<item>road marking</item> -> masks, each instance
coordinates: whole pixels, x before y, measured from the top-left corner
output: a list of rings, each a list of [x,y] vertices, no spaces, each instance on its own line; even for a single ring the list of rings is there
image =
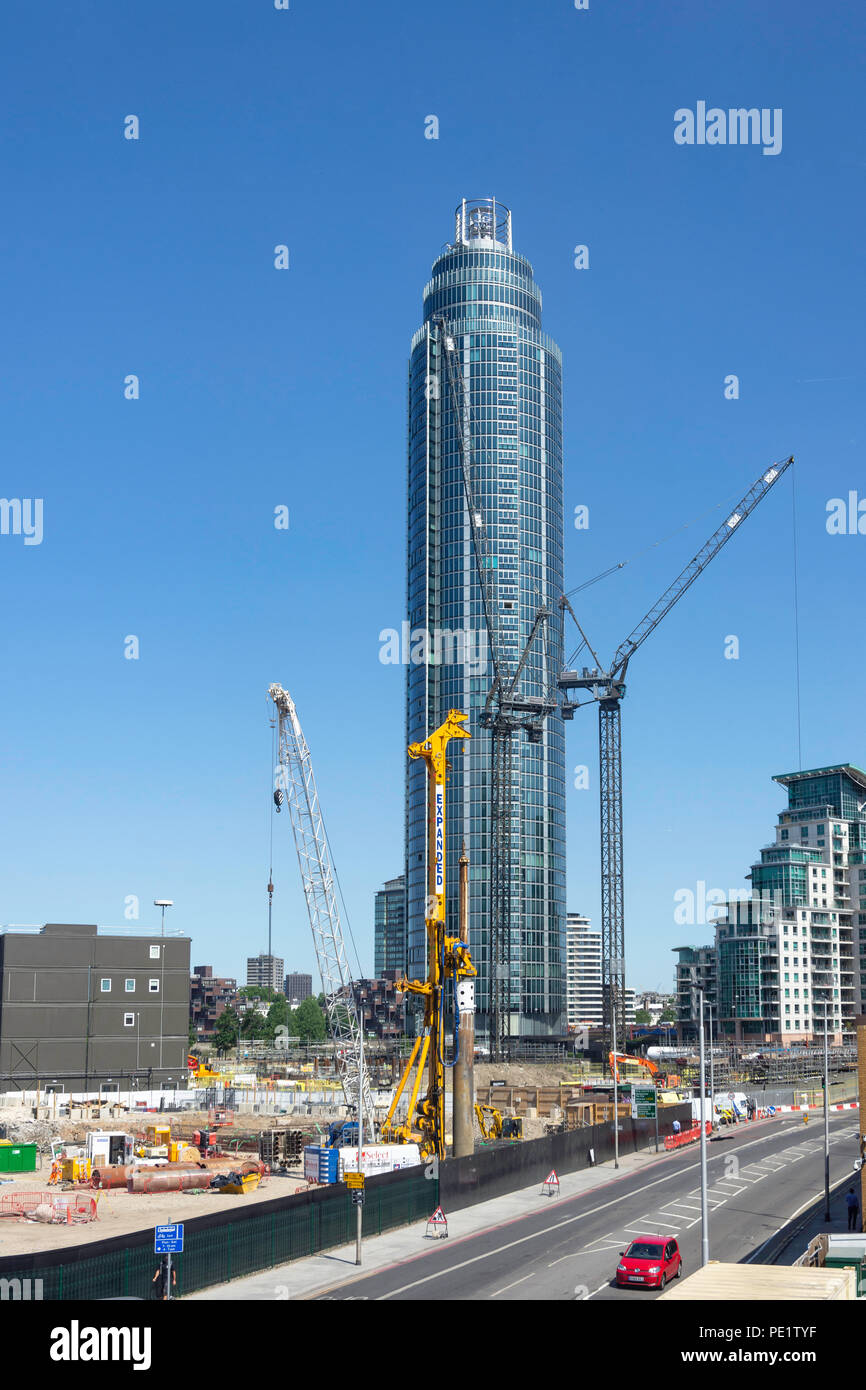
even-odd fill
[[[529,1274],[500,1289],[488,1296],[493,1298],[505,1292],[534,1276]]]
[[[539,1230],[445,1268],[377,1296],[377,1301],[384,1301],[410,1289],[439,1278],[446,1278],[460,1269],[530,1241],[548,1236],[556,1230],[579,1221],[585,1220],[590,1216],[619,1204],[622,1200],[622,1193],[595,1207],[546,1226]],[[633,1197],[698,1168],[700,1163],[695,1162],[681,1169],[677,1168],[629,1193],[628,1197]],[[744,1142],[728,1152],[737,1152],[772,1139],[771,1134],[763,1134],[755,1139]],[[377,1277],[400,1265],[395,1264],[376,1271]],[[476,1232],[461,1238],[461,1241],[474,1239],[485,1232]],[[513,1224],[527,1217],[514,1218]],[[321,1297],[321,1294],[312,1293],[312,1297]],[[425,1256],[411,1257],[417,1259]],[[670,1205],[681,1205],[675,1202]],[[498,1229],[493,1227],[488,1230]]]
[[[581,1301],[587,1301],[594,1296],[610,1286],[610,1280],[601,1285],[595,1290],[587,1296],[587,1299]]]

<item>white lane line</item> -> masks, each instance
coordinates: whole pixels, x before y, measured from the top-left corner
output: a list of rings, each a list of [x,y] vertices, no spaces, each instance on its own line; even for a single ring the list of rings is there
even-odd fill
[[[548,1235],[561,1228],[579,1221],[584,1221],[601,1211],[620,1204],[624,1196],[620,1194],[592,1208],[569,1217],[497,1247],[493,1250],[484,1252],[450,1266],[446,1269],[417,1279],[376,1297],[376,1301],[386,1301],[409,1289],[434,1280],[452,1275],[458,1270],[529,1241]],[[627,1195],[633,1197],[698,1168],[698,1161],[683,1168],[675,1170],[649,1182]],[[774,1136],[763,1135],[736,1146],[732,1153],[760,1144]]]
[[[608,1281],[601,1285],[595,1290],[592,1293],[588,1294],[586,1299],[581,1301],[587,1301],[592,1298],[597,1294],[610,1287],[610,1282]]]
[[[577,1257],[579,1255],[587,1253],[581,1249],[562,1256],[553,1261],[548,1263],[548,1268],[554,1267],[555,1265],[568,1259]]]
[[[494,1298],[500,1294],[505,1292],[534,1276],[529,1274],[500,1289],[489,1295],[489,1298]]]

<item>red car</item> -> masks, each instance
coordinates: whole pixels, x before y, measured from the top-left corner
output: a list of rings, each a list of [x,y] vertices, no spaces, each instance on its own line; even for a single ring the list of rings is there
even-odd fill
[[[623,1252],[616,1273],[617,1286],[655,1287],[663,1289],[670,1278],[681,1276],[683,1264],[677,1241],[669,1236],[640,1236]]]

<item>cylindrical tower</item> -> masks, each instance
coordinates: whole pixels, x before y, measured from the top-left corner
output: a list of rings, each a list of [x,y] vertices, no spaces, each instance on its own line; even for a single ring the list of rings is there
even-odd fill
[[[560,351],[541,328],[541,298],[530,263],[512,250],[511,212],[495,199],[463,199],[455,213],[455,239],[437,259],[423,296],[424,321],[411,343],[408,414],[408,542],[407,743],[420,741],[456,707],[468,712],[471,740],[454,748],[448,792],[447,838],[450,931],[457,935],[457,862],[464,840],[471,860],[471,937],[473,961],[478,967],[476,1033],[480,1043],[490,1034],[490,868],[491,734],[478,720],[494,678],[462,481],[458,430],[446,381],[440,320],[443,316],[458,348],[472,421],[476,493],[490,545],[503,656],[514,671],[540,604],[555,614],[528,660],[518,688],[522,696],[544,696],[561,667],[558,600],[563,590],[563,500]],[[511,847],[509,1034],[514,1037],[543,1037],[565,1033],[565,778],[563,726],[559,714],[548,715],[540,743],[515,733]],[[416,979],[424,976],[427,830],[424,768],[412,763],[406,773],[407,970]]]

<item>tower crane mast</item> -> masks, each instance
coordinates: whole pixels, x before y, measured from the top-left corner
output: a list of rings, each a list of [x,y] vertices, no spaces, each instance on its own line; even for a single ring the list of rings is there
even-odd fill
[[[632,657],[794,461],[793,455],[765,470],[720,526],[693,557],[617,649],[608,667],[604,668],[575,615],[566,595],[560,601],[563,613],[568,610],[596,667],[562,671],[558,683],[561,691],[584,690],[590,698],[574,702],[563,699],[562,717],[571,720],[577,707],[596,701],[599,711],[599,772],[600,800],[602,977],[605,1036],[612,1047],[613,1022],[619,1039],[625,1038],[625,967],[623,857],[623,811],[621,733],[621,702],[626,693],[625,678]]]
[[[335,879],[309,751],[291,695],[278,684],[271,684],[268,691],[278,714],[278,760],[281,784],[273,794],[279,810],[284,792],[288,806],[324,997],[329,1033],[335,1044],[336,1062],[348,1108],[355,1109],[367,1135],[374,1136],[374,1109],[368,1075],[362,1064],[361,1029],[335,891]]]
[[[540,602],[526,642],[513,670],[504,647],[497,592],[497,569],[477,489],[471,408],[460,362],[456,337],[444,316],[435,319],[456,428],[462,478],[473,550],[493,668],[493,679],[478,721],[491,731],[491,800],[489,932],[490,1054],[495,1061],[503,1057],[510,1029],[512,904],[513,879],[512,848],[514,785],[514,734],[523,729],[530,743],[541,743],[545,718],[558,707],[554,680],[546,681],[543,696],[521,696],[518,688],[534,644],[541,634],[546,640],[551,612]]]

